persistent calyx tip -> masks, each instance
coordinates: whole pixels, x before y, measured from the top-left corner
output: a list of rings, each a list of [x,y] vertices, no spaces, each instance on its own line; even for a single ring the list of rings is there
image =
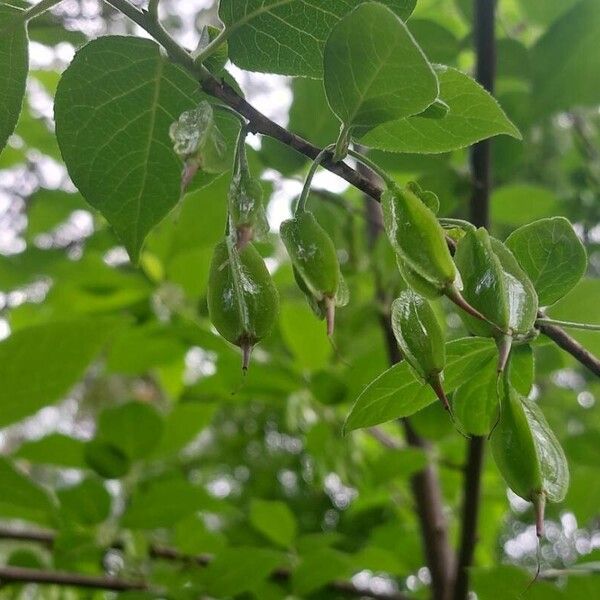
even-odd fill
[[[253,350],[253,345],[246,342],[241,345],[242,355],[242,369],[245,375],[248,370],[250,362],[252,350]]]
[[[325,315],[327,327],[327,334],[329,337],[333,336],[335,325],[335,299],[327,297],[325,299],[325,305],[326,313]]]

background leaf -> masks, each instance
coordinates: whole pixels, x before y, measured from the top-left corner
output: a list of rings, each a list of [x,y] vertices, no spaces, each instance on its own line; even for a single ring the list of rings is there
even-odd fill
[[[54,510],[54,505],[47,491],[35,483],[18,470],[6,459],[0,457],[0,487],[2,491],[0,498],[0,515],[5,518],[16,518],[43,524],[49,523]]]
[[[597,41],[600,34],[600,4],[595,0],[584,0],[577,3],[550,27],[538,41],[532,50],[535,101],[537,110],[543,114],[547,114],[576,105],[593,105],[600,102],[600,55],[597,51]]]
[[[28,40],[24,21],[20,20],[12,26],[9,21],[19,15],[21,11],[2,3],[0,9],[0,154],[4,148],[8,139],[14,130],[20,113],[24,95],[28,69]]]
[[[290,510],[287,505],[282,502],[274,501],[254,500],[250,506],[250,521],[257,530],[274,543],[288,549],[292,544],[296,536],[297,528],[297,524],[294,515]]]
[[[102,319],[56,322],[28,328],[18,331],[0,344],[0,380],[4,382],[0,391],[0,426],[13,423],[60,399],[82,376],[87,367],[119,325],[119,321],[111,318]]]

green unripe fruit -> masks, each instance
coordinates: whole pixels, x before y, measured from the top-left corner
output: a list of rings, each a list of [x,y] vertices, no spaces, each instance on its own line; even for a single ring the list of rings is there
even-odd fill
[[[392,304],[392,326],[395,337],[405,359],[421,378],[433,388],[447,410],[451,410],[442,386],[441,375],[446,363],[445,342],[443,332],[432,308],[427,300],[410,289],[405,289]]]
[[[229,241],[223,241],[216,246],[212,259],[209,276],[207,299],[210,318],[219,333],[231,343],[240,347],[243,353],[243,368],[247,369],[252,348],[270,332],[277,318],[279,306],[279,296],[261,256],[251,243],[239,251]]]
[[[500,351],[498,370],[503,371],[514,335],[527,335],[532,330],[537,316],[538,300],[533,285],[508,248],[498,240],[491,238],[484,228],[468,230],[458,243],[455,255],[455,260],[463,281],[463,297],[488,319],[489,323],[474,318],[467,314],[460,315],[471,334],[496,338]]]
[[[492,237],[491,244],[493,250],[500,262],[504,273],[508,298],[509,318],[509,328],[513,335],[528,335],[534,327],[537,316],[539,305],[537,293],[529,277],[521,267],[508,247],[503,243]]]
[[[385,190],[381,199],[385,226],[389,239],[399,258],[409,268],[441,291],[453,286],[456,276],[456,270],[446,242],[444,232],[435,215],[415,193],[408,188],[402,189],[397,188]]]
[[[230,221],[237,234],[238,248],[242,248],[256,237],[263,235],[268,231],[268,225],[262,200],[263,196],[263,191],[260,181],[252,177],[248,169],[241,169],[233,175],[229,191],[229,207]]]
[[[295,273],[296,278],[301,280],[301,290],[315,303],[322,308],[327,322],[328,335],[333,334],[335,306],[343,302],[335,302],[340,289],[342,279],[336,250],[332,240],[310,212],[301,212],[292,218],[283,222],[280,229],[281,237],[290,257]]]
[[[397,265],[399,273],[409,286],[417,292],[426,298],[432,299],[436,299],[444,295],[442,291],[434,285],[425,279],[407,265],[399,258],[397,258]]]
[[[461,275],[463,286],[462,293],[466,300],[505,333],[509,333],[509,315],[508,298],[503,270],[499,259],[493,251],[489,234],[484,228],[468,230],[458,243],[455,255],[455,261]],[[502,334],[489,323],[474,318],[469,315],[460,314],[470,332],[476,335],[487,337],[493,337]]]
[[[536,511],[536,525],[538,536],[543,536],[544,505],[546,501],[559,502],[564,499],[569,485],[569,471],[565,455],[559,443],[538,406],[534,403],[520,396],[504,378],[501,398],[501,416],[499,424],[492,435],[491,442],[494,460],[507,484],[518,496],[533,503]]]
[[[439,202],[435,194],[423,191],[418,184],[409,183],[403,190],[393,185],[383,193],[381,199],[385,228],[392,246],[397,254],[400,271],[409,284],[425,297],[434,299],[442,295],[446,296],[464,311],[483,321],[485,317],[465,300],[456,286],[457,271],[448,248],[445,234],[432,209],[439,209]]]

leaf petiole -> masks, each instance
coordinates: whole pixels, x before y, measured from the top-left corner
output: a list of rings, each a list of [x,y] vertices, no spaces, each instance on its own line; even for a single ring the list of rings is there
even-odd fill
[[[552,318],[545,317],[543,318],[538,318],[536,321],[536,325],[540,324],[543,325],[554,325],[562,327],[576,329],[594,331],[600,331],[600,324],[581,323],[577,322],[565,321],[552,319]]]
[[[396,187],[396,183],[393,178],[378,165],[370,159],[365,156],[359,152],[352,149],[348,149],[348,154],[366,166],[379,176],[386,184],[390,188]]]
[[[319,167],[331,154],[335,146],[333,145],[329,145],[320,152],[313,162],[307,174],[301,194],[296,207],[295,214],[298,215],[305,211],[306,204],[310,191],[314,176]]]

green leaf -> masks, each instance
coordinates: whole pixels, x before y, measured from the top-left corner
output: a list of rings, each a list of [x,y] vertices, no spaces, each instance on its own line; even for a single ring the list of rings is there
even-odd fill
[[[403,22],[388,8],[380,4],[369,2],[359,6],[336,25],[326,43],[324,54],[324,85],[329,104],[342,123],[345,131],[358,126],[364,131],[384,123],[419,113],[426,109],[438,96],[438,85],[437,78],[430,64]]]
[[[248,70],[296,76],[322,77],[323,48],[330,32],[337,22],[365,0],[328,0],[326,4],[313,0],[248,0],[244,2],[237,0],[220,0],[219,15],[229,32],[229,56],[238,67]],[[407,18],[414,8],[417,0],[382,0],[386,5],[402,18]]]
[[[399,120],[379,126],[361,138],[361,143],[369,147],[396,152],[428,153],[440,153],[468,146],[478,141],[497,135],[505,134],[521,140],[520,132],[508,118],[494,98],[470,77],[454,68],[442,66],[435,66],[440,85],[440,97],[450,108],[446,116],[440,119],[427,119],[417,116]]]
[[[99,352],[118,326],[119,320],[106,318],[104,319],[85,319],[61,322],[54,322],[19,330],[0,344],[0,380],[3,384],[0,390],[0,427],[16,422],[61,399],[83,375],[88,365]]]
[[[126,454],[119,448],[109,443],[98,439],[94,439],[86,444],[84,451],[84,457],[87,465],[103,478],[110,479],[116,479],[122,477],[127,474],[131,467],[130,461]]]
[[[352,569],[352,563],[350,557],[336,550],[326,548],[322,548],[314,551],[307,555],[302,557],[302,561],[298,567],[294,572],[292,580],[292,585],[295,592],[302,597],[306,597],[312,592],[320,588],[337,579],[344,579],[349,576]]]
[[[16,518],[43,524],[48,523],[54,510],[54,505],[48,493],[16,468],[6,459],[0,457],[0,488],[2,492],[0,496],[0,516],[6,518]]]
[[[526,183],[512,183],[495,189],[491,198],[491,218],[493,223],[514,226],[519,226],[527,224],[537,219],[541,219],[549,214],[556,214],[560,208],[558,198],[552,190],[537,185]]]
[[[534,96],[538,117],[560,110],[580,105],[591,106],[600,103],[600,54],[597,50],[597,41],[600,36],[600,4],[595,0],[585,0],[577,3],[548,29],[532,49],[533,82]]]
[[[539,220],[524,226],[513,232],[505,242],[531,280],[538,294],[540,305],[547,306],[555,303],[569,292],[585,274],[587,267],[587,256],[585,248],[568,220],[562,217],[553,217]]]
[[[322,81],[303,78],[296,78],[292,84],[294,98],[289,115],[289,129],[317,145],[323,147],[335,140],[339,130],[335,117],[328,104]],[[302,156],[301,163],[305,162]]]
[[[440,24],[435,21],[417,18],[414,18],[409,21],[408,26],[410,31],[430,61],[438,63],[447,64],[452,63],[458,55],[460,50],[460,43],[453,33]]]
[[[535,367],[533,353],[531,346],[527,344],[512,347],[509,367],[510,379],[511,385],[523,396],[528,397],[531,391],[534,381],[535,374],[534,367]]]
[[[15,129],[21,109],[25,92],[26,82],[29,65],[28,60],[28,42],[26,28],[24,20],[18,18],[21,12],[13,7],[4,4],[0,4],[0,61],[0,154],[4,148],[8,139]],[[11,24],[11,19],[15,17],[15,22]]]
[[[547,25],[563,14],[580,0],[536,0],[534,3],[529,0],[518,0],[521,9],[525,16],[536,24]]]
[[[160,480],[152,482],[146,487],[135,492],[121,522],[124,527],[135,529],[152,529],[162,527],[171,527],[184,518],[198,511],[212,507],[212,502],[205,491],[199,487],[193,485],[182,478],[175,478]]]
[[[284,340],[294,356],[299,367],[312,370],[323,367],[328,363],[333,351],[326,334],[326,327],[323,321],[317,319],[306,303],[294,302],[282,303],[280,314],[280,326]]]
[[[250,521],[255,528],[272,542],[285,548],[289,548],[293,544],[297,531],[297,525],[295,516],[285,503],[277,501],[268,501],[255,499],[251,502],[250,509]]]
[[[181,450],[198,436],[202,430],[209,425],[214,415],[217,406],[213,404],[203,404],[190,402],[179,404],[174,407],[171,413],[166,417],[165,422],[164,432],[159,444],[154,453],[159,456],[167,456],[175,454]]]
[[[110,371],[132,375],[141,374],[157,366],[182,361],[185,353],[185,348],[181,341],[174,336],[172,331],[159,324],[153,323],[148,325],[129,328],[122,332],[115,340],[107,359],[107,367]]]
[[[244,592],[254,590],[281,564],[282,560],[279,553],[264,548],[244,547],[228,548],[219,553],[203,573],[203,579],[211,597],[222,598],[235,597]]]
[[[492,429],[498,413],[499,399],[497,387],[497,374],[495,365],[490,364],[478,371],[455,391],[452,398],[452,405],[455,417],[466,433],[479,436],[488,435]]]
[[[197,82],[163,56],[157,44],[141,38],[109,36],[97,39],[80,50],[61,78],[55,101],[56,133],[62,154],[72,179],[88,202],[102,213],[113,227],[134,261],[136,261],[147,233],[168,214],[180,198],[182,164],[172,148],[168,130],[184,111],[194,108],[201,101]]]
[[[111,497],[101,481],[93,478],[89,478],[72,487],[66,488],[59,491],[58,495],[61,505],[61,509],[67,518],[83,525],[95,525],[100,523],[107,519],[110,514],[111,504]]]
[[[137,460],[147,457],[159,443],[163,430],[163,420],[154,408],[143,402],[131,402],[126,404],[105,410],[99,415],[96,439],[109,444],[119,449],[131,460]]]
[[[431,389],[416,378],[407,363],[401,362],[388,369],[365,388],[356,401],[344,425],[344,431],[349,432],[356,429],[372,426],[395,419],[411,415],[435,401],[436,397]],[[447,361],[444,373],[444,390],[449,393],[486,365],[490,361],[495,360],[496,348],[492,341],[482,338],[465,338],[449,342],[446,346]]]
[[[78,194],[69,193],[61,190],[50,190],[42,189],[33,195],[28,201],[27,222],[28,220],[27,235],[30,240],[34,240],[37,235],[50,232],[59,225],[67,220],[74,211],[87,208],[82,197]]]
[[[62,467],[75,468],[79,469],[85,467],[84,452],[85,443],[80,440],[64,435],[56,433],[57,434],[51,434],[38,440],[27,442],[20,446],[15,455],[17,458],[24,459],[30,462],[38,464],[47,464]]]

